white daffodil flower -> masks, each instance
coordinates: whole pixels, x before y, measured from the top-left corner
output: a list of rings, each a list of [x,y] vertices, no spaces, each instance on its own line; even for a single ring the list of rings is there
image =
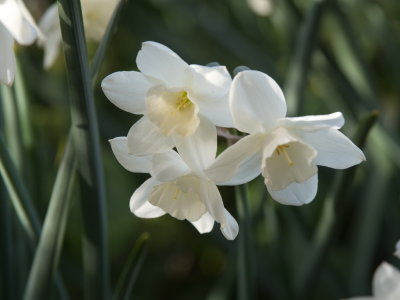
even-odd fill
[[[386,262],[382,262],[376,270],[374,274],[373,281],[373,296],[369,296],[348,298],[345,300],[396,300],[400,299],[400,272],[394,267]]]
[[[216,184],[207,177],[202,170],[206,166],[210,165],[215,158],[216,143],[212,152],[208,146],[203,151],[198,151],[202,155],[198,160],[188,164],[176,151],[172,150],[162,153],[144,156],[135,156],[129,153],[127,137],[120,137],[110,140],[113,152],[120,164],[129,171],[134,172],[149,173],[153,176],[143,183],[133,194],[130,200],[130,210],[137,216],[143,218],[156,218],[167,213],[180,220],[186,219],[193,224],[200,233],[210,232],[213,227],[214,221],[220,223],[220,228],[223,234],[227,239],[232,240],[237,236],[239,228],[237,222],[225,208]],[[197,166],[193,169],[191,165]]]
[[[15,58],[13,50],[14,44],[14,40],[21,45],[28,45],[32,44],[38,35],[37,27],[33,19],[22,0],[0,0],[0,78],[0,82],[5,84],[11,86],[14,80],[15,70]]]
[[[396,244],[396,248],[394,254],[396,257],[400,259],[400,239]]]
[[[206,172],[217,184],[221,179],[225,181],[235,174],[240,176],[226,183],[234,183],[236,179],[252,179],[262,173],[268,190],[272,197],[277,201],[283,204],[294,205],[301,205],[311,202],[315,197],[318,183],[317,174],[317,165],[340,169],[347,168],[359,163],[365,159],[364,154],[344,135],[337,130],[345,123],[341,113],[335,113],[328,115],[310,116],[290,118],[285,117],[286,113],[286,104],[284,96],[280,88],[274,80],[266,74],[256,71],[243,71],[234,78],[230,92],[230,106],[235,127],[249,134],[223,152]]]
[[[120,0],[82,0],[81,2],[82,14],[86,38],[98,42],[101,40],[104,34],[115,8],[119,1]],[[59,54],[61,47],[62,38],[58,12],[58,8],[57,3],[53,3],[44,13],[39,23],[39,29],[43,32],[44,36],[38,40],[38,45],[44,49],[44,60],[43,64],[45,69],[49,69],[54,63]]]
[[[175,53],[165,46],[155,42],[144,42],[136,58],[137,65],[140,72],[133,71],[117,72],[106,77],[102,82],[102,89],[109,100],[115,105],[121,109],[134,114],[144,114],[142,118],[132,126],[128,134],[128,143],[131,154],[142,155],[164,152],[176,146],[180,155],[186,155],[182,152],[195,148],[196,143],[210,143],[217,138],[216,126],[209,126],[209,123],[224,127],[232,127],[233,123],[229,109],[228,96],[231,78],[225,67],[221,66],[211,67],[196,65],[189,65],[185,62]],[[208,133],[203,131],[209,129]]]

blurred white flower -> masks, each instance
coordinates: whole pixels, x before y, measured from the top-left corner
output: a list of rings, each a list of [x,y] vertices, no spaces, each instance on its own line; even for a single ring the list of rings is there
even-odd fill
[[[128,144],[131,154],[142,155],[165,152],[175,146],[180,154],[184,156],[184,150],[195,150],[197,143],[211,144],[217,140],[216,126],[232,127],[233,123],[229,109],[228,96],[231,78],[225,67],[221,66],[211,67],[196,65],[189,65],[185,62],[175,53],[165,46],[155,42],[144,42],[137,56],[136,62],[140,72],[133,71],[117,72],[106,77],[102,82],[102,89],[109,100],[115,105],[121,109],[134,114],[144,114],[142,118],[132,126],[128,134]]]
[[[14,40],[21,45],[28,45],[32,44],[38,35],[37,27],[33,19],[22,0],[0,0],[0,78],[0,82],[5,84],[11,86],[14,80],[15,68],[15,58],[13,50],[14,44]]]
[[[372,286],[373,292],[373,296],[357,297],[349,298],[345,300],[396,300],[400,299],[400,272],[396,268],[386,262],[382,262],[374,273],[373,281]]]
[[[81,3],[85,34],[87,39],[99,42],[102,38],[115,8],[119,1],[120,0],[82,0]],[[39,23],[39,27],[45,36],[39,39],[38,44],[40,47],[44,48],[44,68],[47,69],[51,67],[56,59],[60,51],[62,38],[59,20],[58,9],[57,3],[53,3],[46,11],[43,15]]]
[[[341,113],[326,115],[286,118],[286,105],[284,96],[280,88],[274,80],[267,75],[257,71],[243,71],[234,78],[230,93],[230,106],[235,127],[249,135],[243,138],[223,152],[206,172],[217,184],[222,178],[223,182],[236,173],[239,180],[255,178],[261,171],[264,178],[268,191],[275,200],[283,204],[294,205],[301,205],[311,202],[315,197],[318,183],[317,174],[317,165],[340,169],[347,168],[359,163],[365,159],[364,154],[344,135],[337,130],[345,123]],[[231,180],[227,183],[235,183]]]
[[[398,257],[400,260],[400,239],[396,244],[396,249],[394,253],[394,255]]]
[[[209,146],[203,147],[200,143],[198,152],[199,158],[189,163],[172,150],[162,153],[144,156],[135,156],[129,153],[127,137],[119,137],[110,140],[113,152],[120,164],[129,171],[134,172],[150,173],[152,177],[143,183],[133,194],[130,200],[130,210],[137,216],[143,218],[156,218],[167,213],[180,220],[186,219],[192,223],[200,233],[210,232],[215,221],[221,224],[220,228],[223,234],[227,239],[232,240],[237,236],[239,228],[237,222],[224,207],[221,196],[215,183],[204,174],[203,169],[212,163],[215,158],[215,151],[211,151]],[[216,143],[211,147],[216,151]]]
[[[273,1],[271,0],[247,0],[247,3],[250,9],[256,14],[262,17],[264,17],[268,16],[272,13],[273,9]]]

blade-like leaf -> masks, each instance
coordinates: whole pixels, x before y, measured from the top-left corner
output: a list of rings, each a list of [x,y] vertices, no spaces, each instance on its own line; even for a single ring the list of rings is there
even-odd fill
[[[100,67],[113,35],[117,29],[119,22],[121,14],[128,0],[120,0],[117,6],[114,11],[112,16],[108,24],[107,28],[103,37],[100,44],[97,49],[91,66],[91,73],[92,83],[94,87]]]
[[[138,239],[135,244],[129,257],[124,269],[119,278],[116,289],[113,296],[112,300],[127,300],[132,299],[132,290],[142,266],[147,253],[147,246],[150,235],[147,233],[143,233]]]
[[[25,290],[24,299],[28,300],[41,299],[49,299],[51,289],[61,250],[69,211],[69,205],[74,182],[76,165],[76,156],[73,148],[72,137],[70,136],[66,147],[64,155],[59,168],[46,215],[42,231],[36,251],[28,279],[27,285]]]
[[[96,113],[87,56],[81,9],[79,0],[58,0],[60,21],[67,72],[74,145],[77,154],[79,186],[82,194],[81,201],[84,228],[83,251],[83,258],[85,299],[109,299],[109,277],[108,254],[106,239],[105,187],[103,169],[101,158],[99,137]]]

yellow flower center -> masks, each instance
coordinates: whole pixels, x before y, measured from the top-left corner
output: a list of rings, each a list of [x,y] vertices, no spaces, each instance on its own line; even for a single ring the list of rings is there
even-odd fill
[[[289,145],[287,144],[283,144],[285,145],[280,145],[274,150],[278,153],[276,154],[279,155],[282,153],[285,157],[287,161],[289,166],[293,166],[294,164],[286,150],[286,148],[289,148]]]
[[[188,95],[186,91],[183,91],[178,95],[176,103],[176,109],[177,111],[181,111],[184,110],[192,105],[192,103],[188,97]]]

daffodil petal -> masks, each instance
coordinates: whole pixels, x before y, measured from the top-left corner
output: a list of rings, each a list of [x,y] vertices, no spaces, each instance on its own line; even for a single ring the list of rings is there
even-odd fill
[[[284,118],[278,121],[279,126],[284,126],[282,127],[297,129],[305,131],[313,131],[317,130],[330,128],[335,129],[340,129],[344,124],[344,120],[343,116],[341,112],[330,113],[332,114],[322,115],[314,115],[299,117]]]
[[[233,80],[230,92],[230,106],[234,123],[239,130],[248,133],[253,133],[269,131],[276,126],[278,120],[285,117],[286,113],[286,105],[284,96],[279,86],[272,78],[265,74],[258,71],[249,71],[240,72]]]
[[[34,22],[32,17],[22,1],[20,0],[4,0],[0,2],[0,21],[8,30],[17,42],[22,45],[28,45],[32,44],[37,37],[37,28]]]
[[[152,191],[156,185],[160,184],[160,182],[154,178],[153,179],[152,177],[147,180],[138,188],[135,191],[131,197],[129,205],[130,207],[131,212],[135,214],[136,216],[136,211],[140,209],[147,201],[148,203],[149,196]]]
[[[128,141],[128,145],[130,153],[134,155],[147,155],[151,154],[160,153],[170,150],[173,146],[173,141],[170,137],[162,135],[157,127],[152,123],[145,117],[143,117],[133,125],[129,131],[127,137]]]
[[[229,212],[225,209],[225,222],[221,224],[221,231],[227,240],[234,240],[236,237],[239,231],[239,226],[237,222]]]
[[[211,232],[211,231],[213,228],[214,224],[214,220],[211,215],[207,212],[198,220],[190,223],[201,233],[201,234]]]
[[[399,298],[400,294],[400,274],[399,270],[394,267],[386,262],[382,262],[379,266],[375,272],[373,279],[373,285],[374,297],[377,299],[383,299],[394,300]]]
[[[237,184],[243,183],[240,179],[249,179],[253,176],[256,177],[260,172],[261,163],[255,170],[248,170],[254,165],[253,163],[259,159],[262,145],[264,140],[264,136],[260,134],[253,134],[244,137],[221,153],[214,162],[205,171],[206,174],[210,179],[218,184],[226,185],[235,184],[232,182],[237,182]],[[241,172],[245,172],[242,175]]]
[[[183,137],[176,135],[174,137],[175,144],[179,153],[188,166],[193,170],[201,171],[211,165],[215,158],[217,149],[217,131],[215,126],[211,122],[204,118],[200,118],[200,123],[196,131],[192,135],[187,137]]]
[[[141,72],[145,75],[158,80],[165,85],[169,87],[182,87],[184,84],[184,74],[185,70],[189,65],[181,59],[177,54],[167,47],[155,42],[149,41],[143,43],[142,47],[137,56],[136,60],[137,66]]]
[[[155,206],[148,202],[145,202],[142,206],[137,209],[134,214],[138,217],[143,218],[156,218],[162,216],[166,214],[165,210],[164,212],[160,207]]]
[[[151,175],[163,182],[172,181],[181,176],[188,174],[191,171],[176,151],[171,150],[165,153],[155,154],[153,158],[151,170]]]
[[[200,109],[200,113],[214,124],[223,127],[234,127],[233,120],[230,112],[228,99],[229,91],[232,80],[225,66],[210,67],[195,65],[191,65],[186,70],[186,84],[189,88],[190,96],[199,107]]]
[[[352,141],[339,131],[335,129],[328,129],[312,132],[298,132],[304,142],[310,145],[317,150],[317,155],[314,161],[317,165],[319,165],[337,169],[342,169],[350,167],[360,163],[366,159],[363,153]]]
[[[127,170],[131,172],[142,173],[150,173],[152,161],[152,155],[142,156],[136,156],[129,153],[129,150],[126,137],[116,137],[116,138],[109,140],[113,152],[118,162]]]
[[[14,40],[6,28],[0,23],[0,39],[1,43],[0,50],[0,82],[5,84],[11,86],[14,80],[15,72],[15,58],[13,50]]]
[[[262,152],[257,152],[250,156],[241,163],[233,176],[228,180],[217,184],[220,185],[225,186],[238,185],[246,183],[252,180],[257,177],[261,172],[262,158]]]
[[[111,74],[104,78],[101,84],[104,93],[107,97],[114,105],[123,110],[135,114],[142,114],[146,112],[146,106],[145,101],[147,92],[151,88],[152,84],[145,76],[139,72],[133,71],[119,71]]]
[[[285,188],[281,190],[274,190],[270,189],[267,184],[267,188],[273,199],[282,204],[289,205],[293,205],[298,206],[310,203],[315,197],[317,191],[318,183],[318,178],[317,173],[307,180],[301,183],[294,182],[290,184]]]

